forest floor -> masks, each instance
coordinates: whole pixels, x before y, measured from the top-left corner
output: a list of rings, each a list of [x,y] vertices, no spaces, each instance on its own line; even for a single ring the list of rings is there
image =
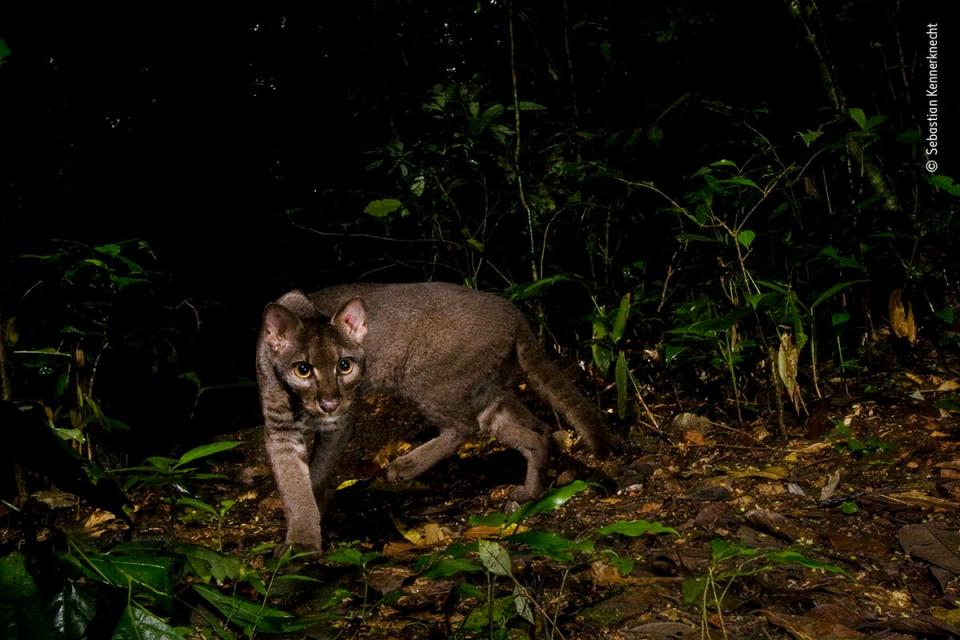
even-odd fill
[[[414,411],[382,398],[367,401],[358,423],[358,435],[341,462],[336,495],[323,518],[325,548],[348,553],[322,558],[299,558],[280,569],[302,577],[273,583],[271,604],[299,614],[323,613],[323,620],[297,634],[309,638],[398,638],[497,637],[675,639],[708,638],[946,638],[960,635],[960,402],[960,370],[938,364],[921,371],[898,370],[850,386],[848,394],[839,379],[820,383],[837,392],[810,405],[808,415],[788,420],[786,438],[779,434],[775,418],[736,425],[707,421],[672,405],[648,401],[649,412],[620,425],[623,446],[614,459],[602,463],[589,457],[568,431],[555,432],[550,478],[553,488],[583,479],[588,487],[509,528],[496,521],[508,506],[507,487],[523,480],[524,460],[490,441],[477,441],[410,484],[390,485],[383,477],[383,464],[430,433]],[[240,556],[261,545],[284,539],[282,506],[266,461],[258,428],[230,435],[244,444],[215,466],[228,480],[210,481],[205,492],[210,505],[235,500],[217,528],[209,519],[174,514],[164,490],[141,488],[131,496],[138,508],[133,534],[194,542]],[[481,539],[485,550],[505,549],[511,567],[497,575],[478,551]],[[670,533],[636,521],[659,523]]]

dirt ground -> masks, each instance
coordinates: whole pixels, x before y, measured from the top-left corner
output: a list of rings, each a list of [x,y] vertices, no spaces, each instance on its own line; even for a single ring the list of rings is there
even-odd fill
[[[549,479],[554,487],[584,479],[592,484],[557,509],[523,520],[522,527],[576,541],[595,539],[592,552],[576,552],[558,561],[504,539],[505,532],[469,519],[509,509],[507,487],[523,478],[524,460],[491,442],[475,442],[413,483],[388,485],[381,472],[385,462],[430,434],[415,412],[382,398],[367,402],[358,424],[358,436],[341,462],[338,490],[323,519],[326,548],[357,540],[356,549],[383,553],[363,570],[328,562],[304,562],[299,571],[318,580],[275,592],[284,606],[301,614],[314,611],[335,586],[353,593],[337,602],[331,621],[302,633],[303,637],[428,638],[469,635],[463,627],[486,594],[509,595],[518,583],[538,613],[535,626],[514,615],[497,637],[602,638],[948,638],[960,634],[960,431],[957,372],[932,367],[922,372],[902,370],[857,383],[847,394],[839,380],[822,382],[833,394],[810,404],[800,418],[788,407],[785,439],[768,419],[737,425],[708,420],[673,404],[652,402],[634,418],[614,425],[624,440],[614,460],[589,459],[570,432],[556,431]],[[236,481],[216,483],[217,499],[236,499],[220,530],[170,517],[169,506],[148,489],[137,494],[139,535],[173,536],[237,553],[284,538],[283,516],[257,428],[233,434],[244,442],[241,453],[216,469]],[[513,577],[490,582],[482,572],[427,578],[416,559],[480,539],[500,540],[510,551]],[[675,529],[676,534],[595,536],[595,531],[612,523],[642,519]]]

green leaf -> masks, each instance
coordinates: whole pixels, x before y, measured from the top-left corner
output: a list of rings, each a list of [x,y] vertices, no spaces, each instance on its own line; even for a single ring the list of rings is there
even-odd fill
[[[867,121],[865,125],[865,130],[871,130],[877,127],[887,120],[887,116],[883,115],[875,115],[870,117]]]
[[[929,184],[934,187],[942,190],[953,196],[960,196],[960,185],[957,185],[952,177],[938,174],[939,175],[927,175],[926,179]]]
[[[859,108],[849,108],[848,113],[849,117],[854,120],[861,130],[865,130],[867,121],[865,114],[863,110]]]
[[[317,621],[308,617],[298,618],[288,612],[275,608],[267,606],[260,602],[252,601],[235,596],[227,596],[215,588],[207,585],[196,584],[192,587],[197,593],[218,610],[223,617],[239,625],[264,633],[292,633],[313,626]]]
[[[538,295],[545,289],[561,282],[571,282],[582,283],[582,278],[573,274],[561,273],[528,283],[518,283],[507,288],[504,293],[507,298],[513,301],[520,301],[532,298]]]
[[[183,637],[163,620],[136,604],[129,604],[126,609],[112,635],[112,640],[182,640]]]
[[[809,130],[798,132],[798,134],[805,145],[808,149],[812,143],[822,136],[823,131],[819,130],[815,131]]]
[[[176,504],[193,508],[199,511],[206,513],[215,518],[219,516],[217,509],[213,506],[201,500],[185,496],[177,499]]]
[[[86,629],[96,613],[96,605],[94,596],[79,589],[73,581],[67,581],[62,588],[54,597],[49,606],[49,617],[58,637],[64,640],[80,640],[86,637]]]
[[[463,558],[445,558],[435,564],[422,574],[425,577],[431,579],[450,577],[462,573],[481,571],[484,570],[475,563]]]
[[[373,551],[367,552],[363,552],[353,546],[354,543],[341,545],[330,551],[324,558],[329,562],[350,565],[360,567],[365,567],[369,562],[382,556],[379,552]]]
[[[507,576],[511,576],[511,563],[509,554],[505,548],[497,542],[483,539],[478,540],[479,559],[486,570],[494,575]]]
[[[512,616],[510,612],[515,600],[514,595],[496,598],[492,603],[483,602],[472,610],[462,624],[462,630],[471,635],[476,635],[488,626],[492,625],[495,629],[504,627],[508,619]]]
[[[535,623],[532,605],[526,591],[519,584],[515,585],[513,594],[514,598],[514,606],[519,616],[531,624]]]
[[[371,201],[364,209],[364,213],[378,218],[382,218],[387,216],[403,207],[403,203],[396,199],[389,198],[387,199],[379,199]]]
[[[561,562],[572,562],[574,553],[592,553],[595,544],[592,540],[576,541],[565,538],[553,532],[537,531],[527,531],[509,537],[508,541],[515,544],[527,546],[533,552]]]
[[[628,382],[630,375],[626,360],[625,353],[621,350],[616,361],[615,375],[615,379],[617,391],[617,396],[618,416],[622,419],[626,418],[628,399]]]
[[[225,555],[207,547],[185,543],[179,543],[173,547],[174,552],[184,557],[186,561],[185,569],[203,581],[208,583],[212,578],[221,583],[226,580],[238,580],[246,573],[243,562],[238,557]]]
[[[603,549],[603,561],[607,564],[617,569],[620,575],[626,577],[632,572],[635,564],[634,558],[628,555],[622,556],[610,549]]]
[[[705,589],[708,583],[706,576],[700,576],[687,578],[682,582],[681,589],[684,604],[689,605],[701,601]]]
[[[852,500],[845,500],[840,505],[840,511],[847,515],[853,515],[859,512],[859,508],[856,502]]]
[[[806,568],[819,570],[834,574],[846,574],[845,570],[838,566],[833,564],[810,558],[792,549],[786,549],[778,552],[771,553],[767,558],[772,562],[787,564],[796,564]]]
[[[762,191],[762,190],[752,179],[742,176],[735,176],[721,181],[721,183],[748,187]]]
[[[737,237],[737,241],[744,247],[749,249],[757,234],[752,230],[748,229],[744,229],[738,233]]]
[[[239,441],[219,441],[196,447],[184,453],[178,460],[174,466],[174,468],[180,467],[200,458],[206,457],[235,448],[241,444]]]
[[[535,111],[546,110],[547,108],[543,105],[534,102],[526,101],[519,101],[518,104],[521,111]]]
[[[664,358],[665,364],[669,364],[690,347],[683,345],[666,344],[664,347]]]
[[[150,594],[166,607],[171,606],[174,592],[172,574],[173,559],[166,556],[119,556],[86,554],[83,560],[71,554],[63,557],[77,566],[90,578],[124,589],[132,588],[137,592]]]
[[[413,178],[410,187],[410,191],[414,196],[418,198],[422,196],[425,190],[425,186],[426,182],[425,176],[420,175]]]
[[[839,292],[853,285],[870,282],[869,280],[863,279],[843,282],[833,285],[821,293],[810,306],[811,311],[821,304],[835,295]]]
[[[654,145],[658,146],[661,141],[663,137],[663,132],[662,128],[657,125],[651,125],[647,131],[647,139]]]
[[[837,327],[847,323],[850,319],[850,314],[846,312],[833,313],[831,317],[832,326]]]
[[[721,538],[715,538],[711,540],[711,549],[713,561],[718,563],[724,560],[735,557],[742,557],[751,558],[757,556],[761,551],[740,542],[730,542]]]
[[[649,534],[671,534],[679,536],[678,531],[671,527],[668,527],[656,522],[652,522],[642,519],[637,520],[625,521],[618,521],[602,527],[597,530],[599,534],[605,536],[613,534],[618,534],[630,537],[637,537]]]
[[[25,556],[15,551],[0,559],[0,637],[16,640],[45,640],[54,638],[53,628],[42,622],[48,619],[43,607],[42,601],[37,585],[26,567]]]
[[[11,51],[4,39],[0,39],[0,64],[5,63],[5,58],[10,57]]]
[[[544,497],[537,501],[524,504],[519,510],[510,515],[505,524],[509,525],[517,523],[531,516],[555,510],[564,504],[574,496],[588,488],[589,484],[581,480],[576,480],[566,485],[549,491]]]
[[[627,322],[629,318],[631,307],[631,293],[627,292],[621,298],[613,325],[610,332],[610,336],[616,345],[620,342],[624,334]]]

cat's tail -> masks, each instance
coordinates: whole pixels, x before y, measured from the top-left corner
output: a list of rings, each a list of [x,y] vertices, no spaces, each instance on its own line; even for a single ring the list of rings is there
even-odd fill
[[[606,457],[610,452],[610,441],[607,429],[601,414],[578,390],[571,381],[545,353],[538,339],[524,318],[520,316],[518,320],[516,351],[519,364],[526,373],[531,387],[553,407],[576,431],[591,450],[599,457]]]

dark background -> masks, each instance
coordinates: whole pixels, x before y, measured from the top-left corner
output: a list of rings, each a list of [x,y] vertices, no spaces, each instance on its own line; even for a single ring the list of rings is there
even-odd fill
[[[0,35],[12,52],[0,68],[0,264],[5,317],[16,317],[21,346],[57,345],[50,309],[82,313],[75,300],[57,308],[50,273],[22,255],[65,251],[63,240],[91,246],[134,238],[147,241],[164,276],[149,292],[127,293],[110,322],[127,327],[151,325],[133,309],[162,308],[163,322],[179,337],[174,361],[154,345],[149,357],[106,351],[101,387],[109,411],[139,427],[191,432],[198,422],[206,432],[256,423],[253,389],[229,385],[252,377],[253,345],[262,305],[293,286],[309,289],[347,280],[465,280],[465,265],[436,241],[426,201],[409,219],[377,220],[363,213],[371,199],[402,197],[398,173],[370,166],[386,143],[455,139],[422,109],[434,85],[482,87],[481,104],[512,102],[507,3],[427,2],[318,3],[312,8],[152,8],[6,7],[0,11]],[[815,55],[787,3],[639,2],[562,2],[517,2],[514,11],[519,98],[546,106],[543,112],[524,112],[523,163],[534,174],[543,149],[561,138],[570,159],[601,162],[627,180],[654,182],[667,193],[681,193],[696,169],[720,158],[744,159],[754,126],[786,157],[803,156],[798,130],[850,128],[828,99]],[[956,260],[951,258],[954,200],[933,201],[935,191],[925,182],[917,144],[896,143],[899,133],[919,130],[924,110],[926,24],[938,16],[897,2],[824,3],[814,24],[849,106],[888,117],[883,139],[874,143],[875,160],[903,198],[900,212],[850,205],[864,183],[852,184],[847,160],[818,165],[816,180],[837,183],[833,207],[850,207],[845,239],[811,240],[855,247],[859,237],[881,229],[910,235],[939,279],[922,279],[878,256],[873,277],[882,309],[886,290],[914,279],[934,310],[949,301]],[[558,217],[544,274],[579,273],[596,285],[591,295],[603,305],[615,304],[623,292],[644,284],[656,293],[677,250],[675,223],[657,214],[664,202],[634,193],[611,197],[616,253],[597,274],[586,237],[590,219],[574,215]],[[466,160],[450,151],[448,175],[485,175],[484,192],[466,187],[456,196],[463,211],[493,194],[502,217],[485,244],[485,257],[499,269],[480,271],[475,285],[497,290],[530,280],[529,238],[510,173],[491,159],[513,153],[488,141],[485,153]],[[567,347],[590,339],[590,295],[568,285],[542,300],[551,329]],[[950,106],[957,67],[944,63],[941,175],[955,175],[960,147]],[[636,330],[635,347],[656,347],[671,321],[652,303],[644,308],[647,334]],[[208,385],[228,385],[193,405],[181,372],[193,371]],[[938,227],[916,223],[916,210],[935,205],[945,212]],[[705,258],[690,274],[689,287],[719,267]],[[20,371],[20,396],[36,398],[28,370]],[[941,23],[943,55],[956,59],[947,23]],[[592,184],[593,194],[623,193],[622,183]],[[645,261],[643,276],[627,275],[621,267]],[[654,123],[664,134],[658,145],[644,140]],[[832,234],[813,218],[809,232]]]

